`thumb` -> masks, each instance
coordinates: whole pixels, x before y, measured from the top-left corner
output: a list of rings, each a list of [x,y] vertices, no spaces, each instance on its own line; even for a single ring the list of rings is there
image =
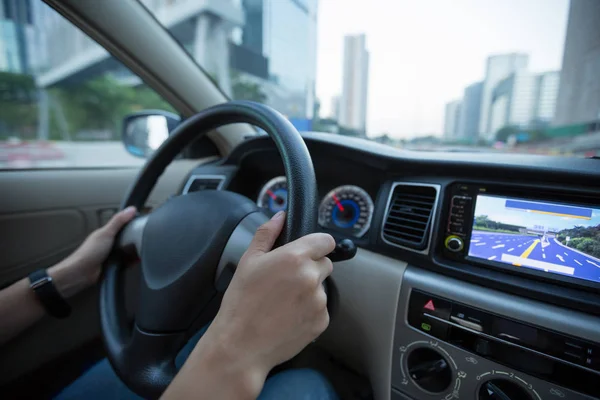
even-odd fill
[[[105,225],[102,229],[107,233],[114,237],[120,230],[123,226],[133,219],[137,211],[134,206],[130,206],[114,215]]]
[[[285,220],[285,212],[280,211],[271,218],[271,220],[260,226],[257,230],[247,252],[250,253],[265,253],[271,250],[274,244],[282,230]]]

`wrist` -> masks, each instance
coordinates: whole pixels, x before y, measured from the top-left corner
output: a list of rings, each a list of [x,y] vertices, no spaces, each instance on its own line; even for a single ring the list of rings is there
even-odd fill
[[[223,382],[223,387],[228,393],[222,393],[224,398],[247,399],[256,399],[260,393],[269,372],[262,364],[252,357],[246,349],[241,349],[226,336],[209,329],[196,346],[190,357],[208,368],[215,379]]]
[[[88,276],[81,271],[82,269],[78,267],[77,263],[68,258],[46,270],[48,274],[52,279],[55,286],[59,292],[64,298],[68,298],[93,285],[94,282],[93,277]]]

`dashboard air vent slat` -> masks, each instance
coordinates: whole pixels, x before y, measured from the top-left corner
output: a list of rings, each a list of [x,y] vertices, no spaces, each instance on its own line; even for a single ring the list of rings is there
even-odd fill
[[[397,184],[393,190],[384,221],[382,236],[387,243],[398,245],[416,250],[423,250],[427,248],[433,213],[438,194],[436,187],[424,185]]]
[[[224,182],[225,178],[224,176],[200,175],[192,175],[189,179],[184,188],[183,194],[200,191],[207,190],[220,190]]]

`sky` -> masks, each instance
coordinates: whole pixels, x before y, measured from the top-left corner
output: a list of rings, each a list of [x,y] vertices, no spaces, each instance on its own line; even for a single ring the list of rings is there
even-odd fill
[[[432,134],[440,135],[443,130],[444,107],[447,102],[460,98],[465,87],[484,78],[485,60],[489,55],[523,51],[530,55],[529,71],[539,72],[560,69],[562,59],[568,12],[569,0],[319,0],[317,43],[317,96],[321,102],[321,115],[330,115],[332,97],[341,94],[343,61],[343,39],[345,35],[365,33],[370,57],[367,120],[367,132],[370,137],[386,133],[398,139]]]
[[[516,225],[524,226],[531,228],[535,225],[539,225],[556,230],[569,229],[578,226],[596,226],[600,225],[600,209],[592,209],[592,218],[588,220],[577,218],[562,217],[505,208],[505,198],[479,195],[476,202],[475,216],[487,215],[490,220]]]

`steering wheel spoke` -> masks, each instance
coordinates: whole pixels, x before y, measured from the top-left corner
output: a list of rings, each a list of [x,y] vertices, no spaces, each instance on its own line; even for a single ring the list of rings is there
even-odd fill
[[[147,214],[136,218],[127,224],[123,229],[118,239],[118,247],[127,254],[134,255],[139,257],[142,253],[142,249],[143,233],[149,217]]]

